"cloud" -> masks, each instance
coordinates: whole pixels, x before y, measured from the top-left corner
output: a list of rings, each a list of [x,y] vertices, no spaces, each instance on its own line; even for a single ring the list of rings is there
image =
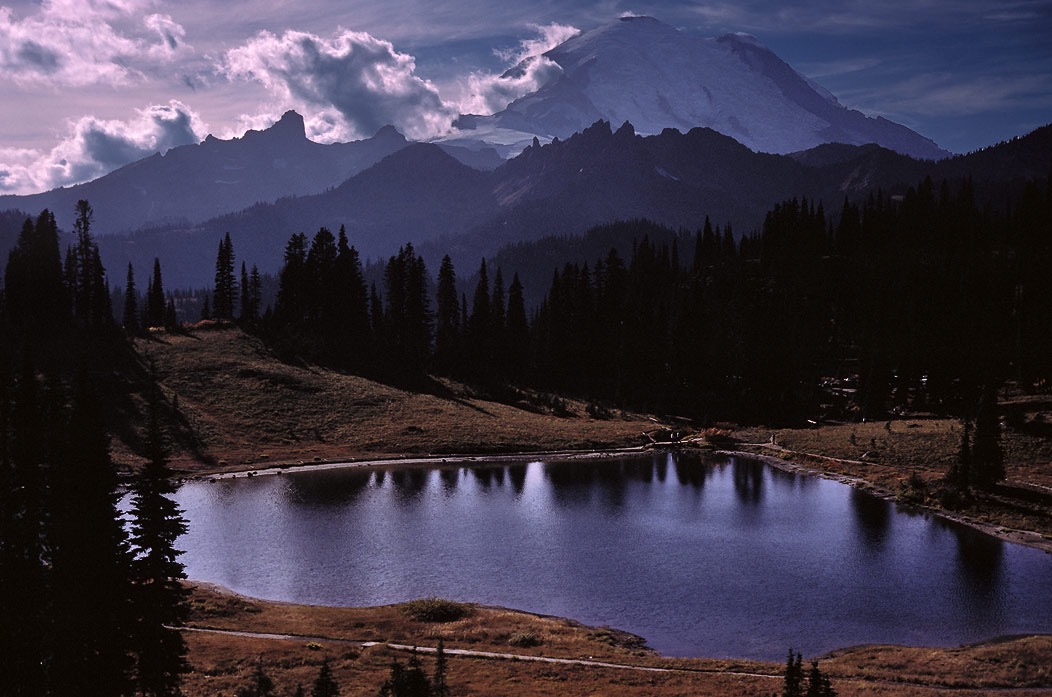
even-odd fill
[[[178,57],[192,53],[192,48],[185,43],[185,30],[167,15],[156,14],[142,15],[142,9],[152,3],[134,0],[45,0],[34,14],[18,18],[10,7],[0,7],[0,76],[17,84],[40,86],[73,87],[101,84],[121,85],[141,79],[145,73]]]
[[[435,85],[415,74],[415,60],[412,56],[397,52],[391,43],[374,37],[367,33],[342,30],[329,40],[307,32],[287,31],[280,35],[263,31],[245,44],[226,53],[224,69],[229,79],[258,81],[279,100],[275,113],[292,107],[303,113],[309,136],[322,141],[345,140],[371,136],[384,125],[392,124],[412,139],[426,139],[447,131],[457,110],[441,98]]]
[[[91,180],[122,166],[157,152],[164,152],[173,147],[200,142],[206,131],[198,116],[184,104],[174,100],[165,105],[153,105],[137,111],[137,115],[128,121],[104,120],[86,116],[71,124],[69,136],[47,153],[29,149],[0,148],[0,191],[7,193],[31,193]]]
[[[499,57],[512,67],[502,74],[482,73],[472,73],[467,79],[466,94],[459,101],[459,108],[462,113],[488,115],[504,109],[508,104],[518,98],[535,91],[562,75],[561,67],[543,54],[581,32],[575,27],[554,23],[545,26],[531,25],[538,35],[534,38],[523,40],[516,49],[497,53]]]

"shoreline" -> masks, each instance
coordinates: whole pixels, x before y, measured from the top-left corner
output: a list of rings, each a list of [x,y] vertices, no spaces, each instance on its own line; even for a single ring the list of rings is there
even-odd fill
[[[900,503],[894,492],[877,486],[861,477],[837,473],[803,465],[769,454],[743,450],[716,448],[710,450],[691,445],[653,444],[609,449],[531,451],[497,454],[462,454],[415,456],[392,456],[384,458],[352,459],[332,461],[275,464],[262,468],[229,471],[201,472],[189,477],[181,477],[179,481],[220,481],[232,479],[282,475],[294,472],[309,472],[344,469],[396,467],[420,468],[449,466],[468,467],[499,463],[531,462],[537,460],[568,461],[601,460],[646,453],[655,450],[688,450],[722,456],[752,458],[783,471],[828,479],[847,485],[897,505],[908,506],[958,524],[965,525],[1003,541],[1030,547],[1052,555],[1052,540],[1033,530],[1010,529],[942,508],[932,506]],[[819,456],[834,461],[838,458]],[[753,447],[765,447],[762,443]]]

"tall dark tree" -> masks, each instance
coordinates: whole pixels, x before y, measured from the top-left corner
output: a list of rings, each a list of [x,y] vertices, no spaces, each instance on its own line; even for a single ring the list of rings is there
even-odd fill
[[[392,663],[389,678],[382,685],[379,693],[380,697],[430,697],[431,689],[431,683],[421,667],[419,660],[414,651],[405,666],[396,660]]]
[[[997,410],[996,387],[986,384],[981,391],[980,403],[976,415],[975,431],[971,454],[972,468],[971,466],[972,481],[977,487],[988,488],[1005,477],[1002,446],[1000,441],[1001,437],[1000,419]]]
[[[296,233],[291,236],[286,246],[283,265],[279,275],[279,287],[275,312],[280,321],[297,327],[306,319],[308,306],[309,282],[306,263],[308,242],[305,233]]]
[[[318,675],[313,684],[311,691],[311,697],[338,697],[339,693],[339,687],[333,676],[329,663],[326,659],[320,667]]]
[[[436,306],[435,355],[435,365],[439,371],[448,372],[455,368],[460,347],[460,311],[456,283],[456,275],[451,258],[447,255],[442,259],[437,280]]]
[[[166,299],[163,284],[160,260],[155,257],[152,275],[148,283],[144,321],[144,327],[160,327],[165,326]]]
[[[138,333],[140,325],[139,322],[139,311],[138,294],[135,283],[134,272],[133,265],[129,261],[127,272],[123,304],[122,323],[126,331],[132,334]]]
[[[90,231],[94,217],[93,210],[87,200],[82,199],[77,202],[75,209],[76,215],[74,226],[76,241],[67,254],[66,264],[69,293],[73,300],[73,311],[74,317],[80,326],[100,327],[112,324],[112,316],[108,284],[97,246]]]
[[[812,660],[810,669],[808,672],[808,685],[805,693],[805,697],[836,697],[837,693],[832,686],[828,676],[823,673],[819,668],[817,660]]]
[[[59,252],[58,231],[54,216],[49,210],[43,210],[34,224],[29,218],[25,221],[16,243],[10,251],[4,277],[4,295],[7,317],[13,328],[28,338],[53,335],[68,325],[70,317],[70,303]]]
[[[0,653],[3,657],[3,668],[0,672],[0,694],[16,697],[45,696],[47,687],[46,667],[49,661],[45,640],[49,614],[46,588],[44,511],[45,507],[46,438],[47,428],[42,409],[40,391],[32,364],[27,358],[17,382],[4,375],[4,366],[0,365],[0,593],[4,600],[4,611],[0,613]]]
[[[240,291],[240,320],[244,323],[254,321],[258,314],[253,305],[253,300],[251,294],[251,288],[246,263],[243,261],[241,266],[239,287]]]
[[[794,655],[794,651],[790,648],[783,676],[783,684],[782,697],[804,697],[804,673],[802,665],[802,655],[798,652]]]
[[[54,695],[79,694],[89,675],[94,695],[125,695],[131,685],[129,552],[126,535],[117,506],[119,496],[116,472],[109,453],[109,443],[100,406],[83,371],[76,383],[68,423],[63,433],[61,451],[52,463],[49,535],[52,606],[50,688]]]
[[[236,692],[236,697],[275,697],[276,693],[275,685],[273,681],[266,672],[264,667],[262,655],[259,657],[255,668],[245,685],[238,688]]]
[[[436,653],[436,661],[433,676],[431,683],[431,697],[450,697],[450,691],[447,681],[447,674],[448,668],[443,638],[439,638]]]
[[[513,379],[522,379],[526,373],[530,353],[529,342],[529,327],[525,307],[524,292],[522,284],[516,272],[508,289],[506,343],[508,376]]]
[[[177,560],[181,552],[175,548],[176,539],[187,529],[181,511],[171,497],[175,490],[167,460],[167,448],[160,418],[160,396],[154,386],[149,393],[147,430],[144,439],[147,461],[133,483],[131,541],[134,558],[132,565],[133,595],[135,615],[134,644],[137,661],[137,688],[140,694],[149,697],[166,697],[178,695],[182,675],[189,669],[186,660],[187,647],[178,628],[184,623],[188,613],[187,592],[179,580],[185,578],[184,566]]]
[[[235,263],[233,247],[229,233],[226,233],[218,248],[215,267],[213,302],[213,313],[216,320],[234,320],[234,306],[237,295],[237,284],[235,276]]]

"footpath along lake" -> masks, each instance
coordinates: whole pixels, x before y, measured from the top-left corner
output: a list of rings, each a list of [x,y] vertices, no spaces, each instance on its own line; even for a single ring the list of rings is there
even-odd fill
[[[190,525],[178,544],[190,578],[218,583],[249,596],[301,603],[356,606],[386,604],[430,596],[504,606],[619,628],[646,637],[649,645],[667,655],[782,659],[791,645],[811,657],[834,648],[867,643],[952,646],[1011,634],[1052,632],[1052,555],[991,537],[970,528],[907,510],[834,481],[785,472],[753,460],[663,453],[636,457],[425,468],[356,467],[187,483],[175,495]]]

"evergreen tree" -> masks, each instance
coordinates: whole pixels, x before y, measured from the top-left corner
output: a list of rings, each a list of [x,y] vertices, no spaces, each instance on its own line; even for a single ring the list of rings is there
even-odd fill
[[[311,691],[311,697],[338,697],[339,693],[339,687],[332,675],[331,669],[327,660],[324,660],[320,668],[319,673],[313,684]]]
[[[804,697],[836,697],[837,692],[833,689],[828,677],[819,669],[817,660],[812,660],[811,664],[811,668],[808,674],[808,686]]]
[[[240,278],[240,322],[245,323],[253,321],[257,318],[257,312],[253,305],[250,283],[246,265],[243,260],[241,267]]]
[[[237,689],[236,693],[236,697],[276,697],[274,681],[265,672],[262,656],[259,656],[256,667],[251,676],[247,684]]]
[[[447,660],[444,648],[444,643],[443,639],[439,638],[436,653],[436,662],[431,685],[431,697],[450,697],[450,691],[447,682]]]
[[[144,323],[145,327],[160,327],[165,326],[165,316],[166,302],[162,279],[161,265],[159,259],[155,257],[152,277],[148,284]]]
[[[791,648],[790,648],[784,673],[782,697],[804,697],[803,683],[804,681],[804,672],[802,666],[802,656],[798,651],[795,655]]]
[[[80,199],[75,206],[76,216],[74,227],[76,241],[73,247],[67,252],[66,265],[66,274],[69,293],[73,300],[73,313],[78,325],[88,327],[100,327],[112,324],[112,317],[108,285],[97,246],[90,231],[93,220],[93,210],[87,200]]]
[[[507,323],[506,336],[507,365],[508,377],[515,379],[522,379],[525,375],[530,354],[529,343],[529,329],[525,306],[523,287],[516,272],[508,289]]]
[[[35,224],[29,218],[25,221],[16,243],[9,253],[4,280],[4,296],[7,318],[13,329],[30,339],[54,335],[68,325],[70,317],[70,304],[59,252],[58,230],[53,213],[45,209],[38,217]]]
[[[116,472],[109,453],[109,439],[101,419],[102,411],[82,372],[76,383],[70,415],[61,440],[61,451],[52,463],[49,535],[52,604],[50,688],[53,695],[78,695],[89,675],[94,695],[124,695],[130,686],[130,588],[128,583],[130,555],[125,532],[117,506],[119,497]]]
[[[380,697],[431,697],[431,683],[421,666],[414,650],[407,664],[403,666],[398,660],[393,661],[389,678],[382,685],[379,693]]]
[[[45,668],[49,661],[45,641],[48,613],[46,589],[44,511],[46,458],[45,441],[47,429],[42,411],[40,392],[32,365],[27,357],[17,383],[2,373],[4,366],[0,365],[0,593],[5,607],[0,614],[0,654],[3,658],[3,668],[0,672],[0,694],[13,697],[32,697],[45,694],[47,683]]]
[[[129,261],[127,272],[126,282],[124,294],[124,300],[122,324],[127,332],[131,334],[137,334],[139,331],[139,318],[138,295],[135,284],[133,265]]]
[[[179,581],[185,577],[184,567],[178,560],[180,552],[174,548],[176,540],[187,528],[177,504],[170,498],[176,489],[167,462],[167,449],[160,421],[160,397],[155,386],[149,392],[147,429],[144,438],[147,461],[133,483],[131,541],[134,558],[132,569],[136,623],[134,634],[137,660],[137,687],[141,695],[149,697],[167,697],[179,694],[181,675],[189,669],[185,658],[187,649],[179,629],[188,615],[187,591]]]
[[[231,321],[234,317],[234,304],[237,293],[237,285],[234,272],[234,255],[233,248],[229,233],[226,233],[224,238],[219,244],[216,260],[213,299],[213,312],[215,319]]]
[[[306,264],[307,250],[307,237],[303,232],[292,235],[286,246],[283,265],[279,275],[279,287],[275,315],[284,323],[298,328],[306,318],[309,289]]]
[[[444,372],[453,370],[457,362],[460,345],[460,309],[458,303],[455,272],[451,258],[447,254],[441,261],[437,282],[436,305],[435,362],[437,369]]]
[[[981,391],[980,404],[976,416],[975,432],[972,450],[972,480],[978,487],[987,488],[1004,478],[1003,452],[1000,441],[1001,429],[999,416],[997,412],[996,387],[988,384]]]

